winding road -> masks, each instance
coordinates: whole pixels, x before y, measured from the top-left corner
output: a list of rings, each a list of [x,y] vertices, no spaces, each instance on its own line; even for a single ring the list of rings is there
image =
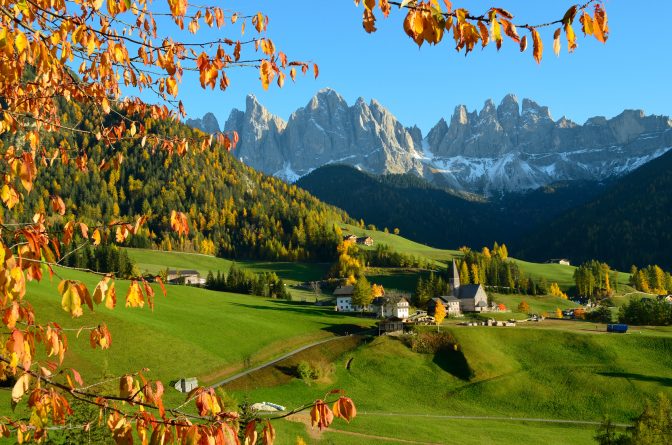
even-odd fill
[[[271,366],[305,350],[323,344],[336,340],[346,338],[342,336],[332,337],[305,345],[297,349],[291,351],[270,361],[261,364],[253,368],[250,368],[211,385],[214,388],[221,386],[238,379],[269,366]],[[357,334],[363,334],[363,332]]]

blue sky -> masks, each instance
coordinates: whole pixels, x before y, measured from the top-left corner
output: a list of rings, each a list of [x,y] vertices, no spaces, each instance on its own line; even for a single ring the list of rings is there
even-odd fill
[[[270,17],[268,36],[292,59],[316,61],[321,69],[317,81],[311,76],[298,76],[295,85],[288,79],[283,90],[273,86],[267,91],[262,90],[255,69],[239,69],[228,71],[232,85],[226,92],[202,90],[196,79],[186,78],[180,89],[181,97],[191,117],[199,117],[211,110],[223,125],[232,108],[244,109],[246,95],[251,92],[273,113],[285,119],[297,108],[305,105],[318,90],[327,87],[335,89],[352,105],[360,95],[368,101],[374,97],[397,116],[405,126],[416,124],[426,133],[441,117],[449,118],[456,104],[466,104],[470,110],[481,108],[485,99],[492,98],[497,104],[507,92],[516,94],[520,100],[527,97],[549,107],[555,120],[564,115],[580,123],[595,115],[614,116],[626,108],[644,109],[647,114],[672,114],[671,61],[669,28],[665,18],[672,16],[672,2],[665,0],[646,0],[635,2],[605,0],[611,32],[606,46],[591,38],[584,38],[577,22],[578,48],[572,55],[567,53],[565,43],[559,58],[552,53],[552,27],[541,32],[545,43],[544,59],[538,66],[531,56],[531,44],[526,53],[520,54],[514,41],[506,41],[499,54],[492,45],[483,50],[477,49],[467,57],[454,51],[451,38],[434,47],[424,45],[419,49],[402,31],[403,14],[395,10],[386,21],[380,16],[377,33],[368,35],[361,27],[362,6],[356,8],[351,0],[290,0],[229,0],[225,6],[250,13],[262,11]],[[515,23],[540,23],[560,18],[573,2],[562,0],[540,2],[503,0],[486,1],[454,0],[454,5],[466,7],[476,14],[491,6],[503,7],[516,15]],[[217,34],[236,39],[234,28],[228,26],[219,31],[202,30],[198,35],[199,39]],[[641,24],[634,21],[636,13],[644,16]],[[246,37],[255,32],[248,28]]]

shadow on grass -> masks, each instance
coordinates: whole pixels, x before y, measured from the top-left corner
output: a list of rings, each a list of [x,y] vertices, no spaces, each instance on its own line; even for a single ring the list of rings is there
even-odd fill
[[[310,313],[312,315],[336,315],[340,313],[334,311],[332,308],[316,306],[311,303],[306,303],[283,300],[270,300],[271,305],[264,305],[233,302],[229,303],[235,306],[258,310],[283,311],[304,314]]]
[[[319,280],[323,278],[331,265],[327,263],[301,263],[279,262],[267,262],[241,261],[244,267],[259,271],[275,272],[280,278],[301,281],[308,281]]]
[[[361,334],[364,332],[371,333],[375,333],[375,329],[360,325],[352,324],[329,324],[321,328],[321,330],[329,332],[336,335],[343,336],[354,334]]]
[[[633,373],[619,372],[598,372],[598,374],[607,377],[612,377],[623,378],[631,380],[636,380],[646,382],[652,382],[660,384],[667,386],[672,387],[672,378],[668,377],[651,376],[647,375]]]
[[[474,374],[473,370],[471,369],[467,360],[461,350],[456,351],[450,348],[444,348],[435,354],[434,357],[433,362],[442,369],[461,380],[466,381],[470,381]]]

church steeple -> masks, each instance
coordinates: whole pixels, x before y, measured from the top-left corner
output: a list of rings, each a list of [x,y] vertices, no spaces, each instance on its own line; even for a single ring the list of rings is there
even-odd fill
[[[451,273],[449,277],[449,282],[452,292],[453,296],[459,298],[460,278],[456,260],[453,258],[452,265],[452,269]]]

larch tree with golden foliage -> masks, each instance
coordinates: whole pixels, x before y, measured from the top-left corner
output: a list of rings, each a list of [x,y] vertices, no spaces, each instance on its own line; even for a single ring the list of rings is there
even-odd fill
[[[525,314],[529,314],[530,310],[529,304],[524,300],[522,300],[519,304],[517,308],[518,312]]]
[[[440,302],[438,302],[435,307],[434,319],[437,326],[437,331],[439,330],[440,326],[445,318],[447,314],[445,306]]]
[[[192,151],[234,147],[239,137],[234,133],[184,139],[161,134],[145,123],[147,119],[177,120],[187,115],[177,93],[185,71],[197,72],[201,88],[226,91],[230,83],[228,73],[233,69],[251,69],[266,90],[274,83],[280,87],[303,72],[318,76],[317,64],[291,60],[268,36],[269,18],[260,12],[247,14],[222,7],[190,3],[186,0],[168,0],[168,9],[156,8],[147,0],[0,0],[0,124],[2,167],[0,199],[7,210],[19,205],[33,188],[37,175],[58,164],[71,164],[85,173],[93,162],[102,170],[118,169],[124,158],[116,149],[120,142],[132,142],[140,149],[183,156]],[[12,404],[27,403],[30,416],[0,419],[0,436],[15,436],[19,443],[29,440],[45,441],[49,432],[59,428],[87,428],[91,425],[69,426],[73,399],[99,409],[115,443],[210,443],[219,445],[257,442],[272,444],[276,435],[270,420],[253,419],[240,431],[237,412],[226,412],[214,388],[200,387],[190,393],[185,404],[191,404],[194,413],[163,405],[164,384],[148,379],[143,371],[130,370],[118,379],[119,392],[105,395],[88,390],[97,384],[89,382],[75,370],[61,366],[68,349],[66,331],[56,323],[42,318],[32,310],[27,282],[42,279],[44,274],[58,277],[61,307],[75,319],[98,305],[115,308],[117,300],[114,275],[103,275],[94,290],[75,280],[61,279],[59,273],[68,246],[122,242],[142,229],[146,216],[130,221],[119,215],[106,215],[94,226],[62,218],[66,209],[62,196],[49,195],[50,207],[27,221],[0,221],[0,294],[4,324],[0,362],[0,373],[13,376]],[[405,12],[404,30],[418,45],[438,43],[451,32],[458,51],[471,52],[477,44],[502,46],[505,37],[526,49],[528,36],[532,39],[534,59],[541,62],[543,47],[540,29],[555,25],[554,48],[558,52],[563,31],[570,51],[577,47],[573,25],[578,18],[584,33],[605,42],[608,33],[607,16],[601,2],[592,0],[572,7],[559,19],[542,25],[516,25],[512,14],[501,8],[491,8],[479,16],[445,2],[445,10],[438,2],[364,0],[364,29],[375,32],[376,12],[388,16],[394,6]],[[339,390],[297,409],[310,409],[314,426],[327,428],[336,416],[349,421],[357,414],[353,402]],[[139,276],[131,280],[123,305],[133,308],[154,307],[155,288]],[[105,146],[102,156],[65,143],[50,147],[44,136],[59,133],[84,134]],[[104,324],[82,327],[94,349],[109,349],[113,334]],[[61,120],[61,107],[75,101],[95,128]],[[186,236],[191,228],[186,209],[175,208],[167,219],[175,232]],[[197,33],[201,26],[221,29],[221,38],[193,43],[185,36]],[[157,20],[172,20],[184,34],[169,35],[157,27]],[[152,92],[159,103],[150,105],[138,96]],[[121,90],[138,92],[137,96],[124,94]],[[253,35],[242,36],[246,29],[253,29]]]

